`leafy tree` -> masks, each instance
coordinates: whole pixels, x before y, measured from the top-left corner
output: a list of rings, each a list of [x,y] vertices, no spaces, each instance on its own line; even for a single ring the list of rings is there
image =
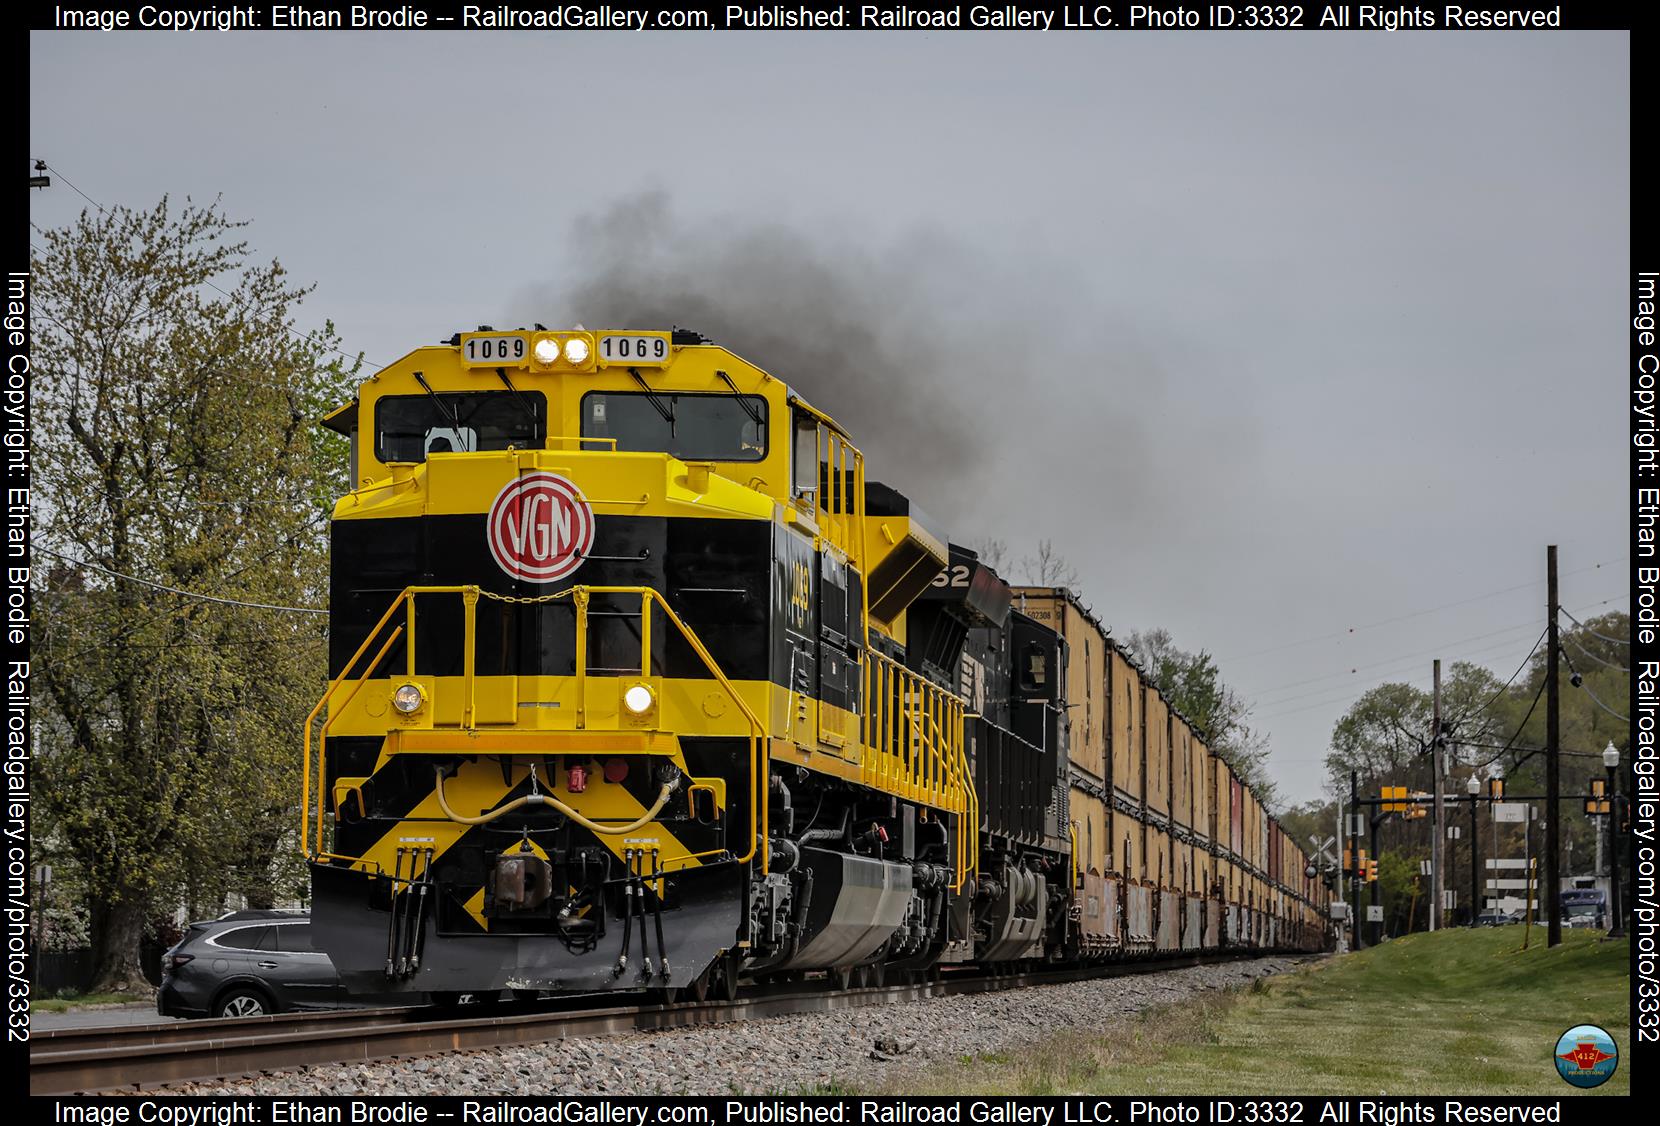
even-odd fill
[[[1547,655],[1542,645],[1512,682],[1506,685],[1492,671],[1466,662],[1454,662],[1444,676],[1442,713],[1449,732],[1442,792],[1460,795],[1470,774],[1505,776],[1510,795],[1538,795],[1545,791],[1545,706],[1543,695]],[[1631,731],[1621,709],[1630,698],[1628,615],[1613,613],[1561,630],[1560,784],[1563,795],[1584,794],[1592,780],[1604,777],[1600,751],[1609,742],[1626,749]],[[1333,789],[1346,795],[1353,770],[1362,796],[1375,796],[1379,785],[1403,785],[1415,790],[1431,792],[1432,694],[1407,684],[1391,683],[1375,688],[1359,699],[1335,725],[1326,762]],[[1605,861],[1597,849],[1598,819],[1586,817],[1580,799],[1568,796],[1561,804],[1564,876],[1594,871]],[[1392,817],[1380,826],[1380,846],[1416,861],[1430,855],[1430,820],[1403,821]],[[1522,856],[1527,832],[1521,824],[1492,825],[1488,811],[1480,809],[1477,826],[1483,855]],[[1449,854],[1450,872],[1468,861],[1468,842],[1461,839]],[[1536,820],[1531,827],[1531,848],[1536,856],[1542,844],[1542,825]],[[1468,807],[1448,817],[1467,827]],[[1534,801],[1540,817],[1549,818],[1541,803]]]
[[[1433,695],[1406,683],[1386,683],[1368,691],[1350,707],[1334,728],[1326,761],[1332,784],[1339,792],[1348,792],[1350,772],[1357,774],[1362,793],[1369,796],[1377,785],[1403,785],[1429,790],[1431,757],[1429,753],[1434,706]],[[1485,757],[1480,748],[1501,736],[1509,707],[1503,685],[1491,671],[1468,662],[1454,662],[1443,679],[1442,716],[1449,733],[1443,769],[1446,776],[1465,775]]]
[[[258,266],[217,203],[173,210],[165,199],[147,212],[120,208],[89,212],[62,229],[41,230],[32,265],[37,293],[34,368],[40,518],[34,542],[56,560],[36,586],[39,828],[69,863],[86,895],[98,990],[126,989],[141,982],[137,950],[145,924],[187,898],[200,911],[239,893],[258,905],[295,891],[299,725],[321,688],[325,674],[324,617],[189,598],[162,586],[242,603],[319,607],[326,597],[326,498],[343,466],[342,444],[321,445],[312,420],[341,398],[349,372],[336,361],[333,326],[305,335],[293,329],[293,315],[310,288],[295,285],[278,262]]]
[[[1313,800],[1280,811],[1277,815],[1282,826],[1300,848],[1306,852],[1310,850],[1309,839],[1312,835],[1322,840],[1335,834],[1337,827],[1335,802]]]
[[[1269,748],[1266,737],[1249,726],[1250,708],[1233,689],[1224,684],[1212,655],[1202,650],[1194,654],[1177,647],[1167,630],[1132,631],[1127,642],[1128,649],[1169,703],[1205,734],[1208,747],[1222,757],[1270,811],[1277,803],[1277,788],[1268,775]]]

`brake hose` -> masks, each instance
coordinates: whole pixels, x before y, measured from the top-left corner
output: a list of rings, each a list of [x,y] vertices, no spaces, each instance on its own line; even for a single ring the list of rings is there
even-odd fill
[[[499,808],[475,817],[462,816],[453,811],[447,803],[444,792],[444,771],[442,767],[435,767],[436,794],[439,806],[446,817],[457,823],[471,826],[489,823],[521,807],[538,804],[550,806],[580,826],[596,834],[621,835],[641,829],[652,821],[667,803],[678,785],[678,780],[664,783],[653,805],[638,819],[625,825],[611,826],[596,823],[551,795],[533,793],[517,799]]]

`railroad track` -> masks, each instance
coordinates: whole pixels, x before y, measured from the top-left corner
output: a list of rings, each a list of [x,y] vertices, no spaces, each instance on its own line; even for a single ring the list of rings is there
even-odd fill
[[[128,1090],[323,1064],[345,1063],[641,1031],[717,1024],[785,1015],[884,1005],[927,998],[1167,970],[1268,955],[1267,950],[1196,955],[1185,958],[1066,969],[987,974],[979,970],[944,974],[934,980],[839,991],[800,983],[754,990],[733,1001],[553,1009],[530,1002],[443,1010],[412,1008],[337,1011],[119,1027],[63,1029],[36,1033],[30,1040],[30,1094],[60,1095]]]

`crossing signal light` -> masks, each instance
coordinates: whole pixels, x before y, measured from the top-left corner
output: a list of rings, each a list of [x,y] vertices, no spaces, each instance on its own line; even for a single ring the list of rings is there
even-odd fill
[[[1606,782],[1602,779],[1592,779],[1591,784],[1591,797],[1584,801],[1584,810],[1587,815],[1608,815],[1611,811],[1611,804],[1606,798]]]

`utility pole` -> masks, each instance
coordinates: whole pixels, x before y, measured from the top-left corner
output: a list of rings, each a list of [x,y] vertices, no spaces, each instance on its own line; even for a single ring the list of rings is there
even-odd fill
[[[1437,658],[1433,664],[1433,711],[1431,748],[1432,758],[1432,785],[1433,815],[1431,867],[1432,871],[1432,895],[1429,912],[1429,931],[1438,930],[1442,921],[1444,840],[1445,834],[1442,795],[1441,669],[1441,662]]]
[[[1350,856],[1354,871],[1352,881],[1354,950],[1363,949],[1363,926],[1361,908],[1361,880],[1359,870],[1359,845],[1362,838],[1356,829],[1362,807],[1359,803],[1357,773],[1351,770],[1351,812],[1347,838],[1350,842]]]
[[[1387,818],[1388,814],[1376,813],[1369,816],[1371,857],[1375,858],[1379,855],[1378,842],[1378,828],[1381,820]],[[1369,915],[1372,908],[1380,906],[1380,881],[1370,881],[1370,889],[1368,911]],[[1384,923],[1379,918],[1372,931],[1372,945],[1379,945],[1383,940]]]
[[[1547,550],[1547,591],[1546,740],[1546,892],[1541,905],[1547,916],[1547,946],[1552,947],[1561,944],[1560,896],[1559,735],[1558,617],[1559,613],[1558,590],[1557,545],[1548,545]]]
[[[1476,774],[1473,769],[1467,787],[1470,803],[1470,904],[1468,916],[1471,927],[1476,927],[1479,916],[1482,902],[1478,883],[1479,853],[1477,804],[1481,787]]]

